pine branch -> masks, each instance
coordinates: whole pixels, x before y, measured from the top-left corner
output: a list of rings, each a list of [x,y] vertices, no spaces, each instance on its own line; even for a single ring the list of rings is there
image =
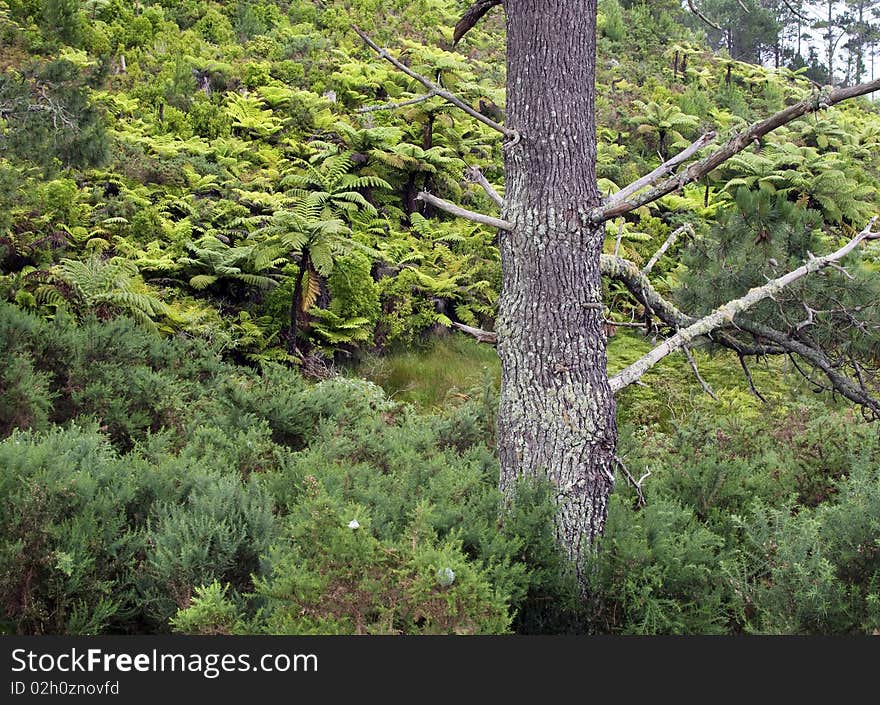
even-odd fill
[[[726,161],[768,133],[802,116],[836,104],[849,99],[871,93],[880,89],[880,78],[876,80],[850,87],[837,89],[827,94],[817,94],[785,109],[762,121],[754,124],[730,139],[726,144],[709,155],[639,196],[610,206],[603,206],[595,209],[592,215],[593,222],[598,223],[612,219],[648,204],[670,193],[681,190],[686,185],[702,178]]]
[[[880,233],[873,233],[872,229],[877,220],[875,216],[865,229],[836,251],[820,258],[813,257],[800,267],[762,286],[751,289],[745,296],[731,301],[721,306],[713,312],[679,331],[638,360],[610,379],[611,391],[616,392],[637,380],[648,370],[667,355],[698,337],[706,335],[733,322],[734,317],[766,298],[771,297],[792,283],[810,274],[818,271],[843,258],[866,240],[880,238]]]

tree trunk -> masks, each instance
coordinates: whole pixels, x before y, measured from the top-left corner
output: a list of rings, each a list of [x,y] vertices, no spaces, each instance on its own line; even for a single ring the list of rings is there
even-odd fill
[[[295,282],[292,294],[289,315],[289,328],[287,338],[287,350],[289,354],[294,355],[297,351],[297,343],[296,339],[298,328],[298,322],[302,300],[302,287],[304,276],[308,266],[309,252],[308,247],[304,247],[301,256],[299,270]]]
[[[600,256],[605,227],[591,224],[588,213],[600,200],[596,182],[594,95],[596,0],[505,0],[507,23],[507,126],[520,132],[520,142],[506,150],[505,219],[513,224],[513,230],[501,236],[503,281],[497,325],[503,375],[498,419],[501,489],[509,500],[519,478],[548,478],[557,488],[557,540],[575,566],[604,530],[617,438],[614,401],[606,374],[606,335],[602,321]]]

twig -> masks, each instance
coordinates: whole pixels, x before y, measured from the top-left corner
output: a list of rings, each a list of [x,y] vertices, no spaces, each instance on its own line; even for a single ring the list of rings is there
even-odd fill
[[[638,500],[637,504],[639,508],[644,508],[647,504],[642,488],[642,484],[651,474],[649,467],[637,482],[634,478],[619,455],[615,455],[614,462],[624,475],[628,482],[635,490],[637,494]]]
[[[767,402],[766,398],[759,392],[754,384],[750,371],[743,355],[739,355],[738,357],[751,391],[756,397],[766,404]]]
[[[513,230],[513,225],[506,221],[490,216],[478,213],[464,209],[448,201],[439,198],[423,191],[416,196],[415,200],[424,202],[448,213],[465,219],[499,229],[507,231]]]
[[[618,256],[623,234],[624,231],[625,219],[621,218],[616,239],[615,246],[613,254],[614,258]]]
[[[615,321],[611,319],[603,319],[603,323],[608,326],[636,328],[647,329],[648,325],[646,321],[638,322],[633,321],[625,322]]]
[[[797,17],[802,20],[808,22],[812,21],[810,18],[803,14],[792,6],[789,0],[783,0],[783,2],[790,12]]]
[[[667,250],[670,247],[674,244],[678,237],[682,232],[686,232],[693,236],[693,231],[690,224],[685,224],[673,231],[666,240],[655,253],[641,271],[642,275],[647,275]]]
[[[687,359],[696,378],[705,392],[713,399],[717,401],[717,397],[709,385],[702,377],[699,371],[695,360],[689,347],[686,344],[682,349]]]
[[[509,129],[485,116],[475,110],[460,99],[425,77],[413,71],[403,63],[391,56],[388,52],[377,45],[356,24],[351,27],[370,48],[374,50],[380,58],[384,58],[399,70],[420,83],[436,95],[443,98],[479,121],[504,135],[515,144],[519,141],[519,133],[515,130]]]

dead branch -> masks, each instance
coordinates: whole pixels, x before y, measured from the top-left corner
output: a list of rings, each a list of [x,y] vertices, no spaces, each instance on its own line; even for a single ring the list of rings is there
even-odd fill
[[[477,0],[463,15],[455,26],[453,36],[453,47],[457,44],[469,30],[473,28],[485,14],[495,6],[501,4],[503,0]]]
[[[617,392],[642,376],[649,369],[667,355],[687,344],[697,337],[704,336],[718,329],[733,323],[734,317],[761,301],[778,293],[791,284],[807,275],[818,271],[843,258],[866,240],[880,238],[880,234],[871,231],[878,218],[874,217],[861,232],[836,251],[826,256],[811,258],[802,266],[778,278],[769,281],[766,285],[751,289],[745,296],[731,301],[721,306],[713,312],[679,331],[638,360],[610,379],[610,385],[613,392]]]
[[[645,507],[647,503],[642,488],[642,483],[652,474],[648,468],[638,481],[634,479],[622,459],[616,455],[614,459],[615,463],[624,475],[630,485],[635,489],[638,499],[638,507]]]
[[[711,20],[705,15],[693,4],[692,0],[687,0],[688,7],[695,15],[714,30],[721,31],[722,29],[719,25]]]
[[[370,48],[376,52],[380,58],[384,58],[396,68],[402,72],[420,83],[431,92],[459,108],[475,119],[504,135],[514,144],[519,141],[519,133],[500,124],[483,115],[468,105],[456,96],[425,77],[415,72],[381,48],[365,33],[356,24],[351,27]]]
[[[712,399],[717,401],[717,397],[709,385],[701,375],[689,346],[684,345],[682,349],[696,378],[700,384],[702,388]]]
[[[880,78],[876,80],[858,85],[834,90],[826,94],[816,94],[760,122],[754,124],[734,136],[724,145],[706,157],[633,199],[617,203],[611,207],[603,206],[593,210],[592,221],[597,223],[609,220],[648,204],[664,196],[684,188],[684,186],[698,180],[766,134],[802,116],[836,104],[849,99],[871,93],[880,89]]]
[[[714,140],[717,134],[715,131],[709,131],[684,150],[645,175],[609,197],[605,200],[604,207],[608,209],[622,202],[642,189],[655,183],[665,176],[673,172],[676,167],[691,158],[701,149]]]
[[[499,229],[507,231],[513,230],[513,225],[506,221],[490,216],[478,213],[464,209],[450,202],[437,197],[423,191],[416,196],[415,200],[424,202],[448,213],[465,219]]]
[[[496,332],[486,331],[457,322],[453,322],[453,325],[457,328],[475,337],[478,342],[491,344],[493,345],[497,344],[497,336]]]
[[[813,22],[810,18],[803,14],[795,8],[792,5],[788,0],[783,0],[783,2],[789,11],[795,16],[801,20],[808,22]]]
[[[690,325],[693,320],[660,295],[654,288],[649,280],[634,263],[626,259],[603,254],[600,257],[600,269],[601,273],[624,284],[642,305],[654,312],[660,320],[673,328]]]
[[[755,385],[744,356],[740,354],[738,357],[739,361],[750,389],[754,396],[762,402],[766,404],[767,402],[766,398],[759,392]]]
[[[667,250],[670,247],[674,244],[680,234],[685,232],[693,236],[693,230],[690,224],[685,224],[670,233],[666,240],[654,254],[645,266],[641,271],[641,275],[647,275]]]
[[[471,166],[465,170],[464,174],[466,179],[471,182],[479,184],[499,208],[503,208],[504,204],[503,199],[485,177],[479,166]]]
[[[620,247],[622,240],[624,229],[625,224],[625,220],[621,219],[618,229],[613,255],[614,257],[618,257]]]
[[[412,99],[400,102],[359,108],[355,112],[359,114],[378,111],[393,110],[424,102],[438,95],[432,91],[428,93]]]

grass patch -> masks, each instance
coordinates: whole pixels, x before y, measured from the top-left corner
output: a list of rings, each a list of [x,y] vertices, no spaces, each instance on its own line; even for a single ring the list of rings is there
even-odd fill
[[[500,385],[501,371],[495,347],[480,343],[464,335],[454,334],[433,339],[424,346],[405,351],[394,352],[380,356],[366,356],[352,372],[354,376],[365,378],[381,386],[389,396],[397,401],[408,402],[427,410],[439,408],[457,399],[463,400],[470,396],[473,389],[482,385],[486,377],[490,376],[496,385]]]

